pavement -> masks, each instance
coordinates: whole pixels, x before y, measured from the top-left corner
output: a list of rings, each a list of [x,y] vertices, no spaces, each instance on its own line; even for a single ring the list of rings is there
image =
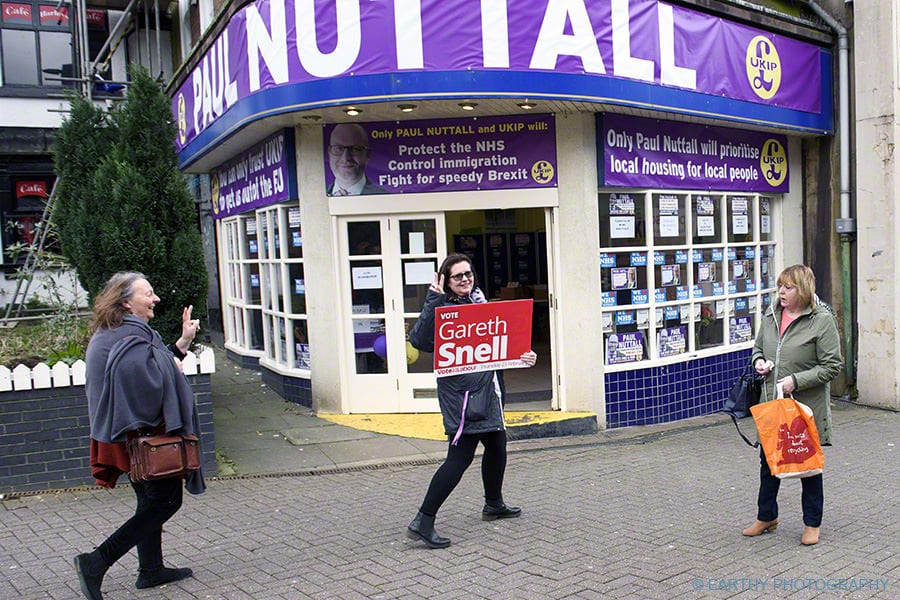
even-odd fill
[[[826,449],[825,513],[820,544],[809,548],[798,544],[802,530],[799,481],[784,481],[780,495],[781,521],[776,532],[746,539],[739,532],[754,520],[759,456],[739,439],[730,421],[716,415],[660,426],[511,442],[504,492],[507,502],[524,508],[520,519],[481,522],[482,489],[477,464],[469,469],[438,515],[437,530],[454,542],[445,550],[429,550],[404,535],[447,443],[401,437],[339,425],[281,401],[248,371],[220,361],[213,410],[223,405],[215,427],[223,463],[236,474],[211,478],[206,494],[186,497],[183,507],[165,527],[163,543],[167,564],[194,568],[193,578],[151,590],[135,590],[136,558],[132,551],[109,570],[103,584],[104,598],[291,599],[437,599],[477,598],[506,600],[628,598],[900,598],[900,505],[896,490],[900,420],[897,413],[840,403],[834,406],[835,446]],[[89,488],[14,497],[0,502],[0,598],[81,598],[71,561],[75,554],[89,550],[133,513],[133,493],[126,485],[112,490]],[[221,393],[216,390],[220,376],[231,378]],[[254,394],[237,393],[244,384]]]

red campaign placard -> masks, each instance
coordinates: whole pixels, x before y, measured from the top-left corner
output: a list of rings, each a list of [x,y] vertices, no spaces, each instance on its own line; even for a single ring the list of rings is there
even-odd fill
[[[437,378],[464,373],[489,370],[527,367],[519,358],[522,354],[531,350],[531,337],[533,300],[520,300],[438,307],[435,313],[434,371]]]

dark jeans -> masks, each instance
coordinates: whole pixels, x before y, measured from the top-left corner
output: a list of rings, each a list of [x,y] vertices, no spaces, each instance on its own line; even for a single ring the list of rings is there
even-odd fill
[[[137,503],[135,514],[103,542],[97,550],[107,565],[112,565],[134,547],[137,547],[139,568],[143,570],[154,570],[163,566],[161,543],[162,525],[178,511],[182,504],[184,481],[180,478],[169,478],[153,481],[132,483]]]
[[[425,515],[434,516],[459,482],[463,474],[473,460],[479,440],[484,446],[481,468],[485,499],[488,504],[498,505],[502,503],[502,486],[507,460],[505,430],[477,434],[462,435],[456,446],[449,444],[447,457],[433,477],[420,510]]]
[[[777,495],[780,487],[781,480],[772,475],[761,447],[760,450],[761,463],[760,474],[760,486],[758,496],[758,512],[757,519],[761,521],[772,521],[778,517]],[[802,492],[801,499],[804,525],[812,527],[820,527],[822,519],[824,502],[823,487],[823,476],[820,474],[815,476],[801,478]]]

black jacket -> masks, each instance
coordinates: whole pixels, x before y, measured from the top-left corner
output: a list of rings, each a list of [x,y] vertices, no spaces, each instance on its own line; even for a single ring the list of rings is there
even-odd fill
[[[462,408],[465,401],[467,405],[462,434],[473,434],[504,430],[505,426],[501,397],[499,371],[480,371],[437,378],[437,393],[445,431],[448,436],[456,435],[463,413]],[[472,303],[471,297],[465,298],[452,297],[429,290],[423,308],[417,321],[409,333],[409,341],[417,350],[434,353],[434,331],[435,311],[437,307]]]

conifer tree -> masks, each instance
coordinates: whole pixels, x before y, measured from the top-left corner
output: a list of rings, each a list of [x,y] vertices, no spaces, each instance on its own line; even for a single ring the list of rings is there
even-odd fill
[[[172,342],[180,335],[182,307],[193,304],[195,317],[204,312],[207,278],[195,210],[184,177],[178,170],[174,141],[176,133],[169,103],[159,85],[141,65],[131,65],[129,69],[130,83],[125,101],[106,116],[84,100],[73,100],[70,116],[59,131],[56,148],[57,173],[63,178],[61,192],[53,218],[57,225],[63,252],[76,267],[82,285],[93,299],[110,275],[121,270],[143,271],[161,299],[152,325]],[[87,149],[97,153],[92,157],[83,156]]]

